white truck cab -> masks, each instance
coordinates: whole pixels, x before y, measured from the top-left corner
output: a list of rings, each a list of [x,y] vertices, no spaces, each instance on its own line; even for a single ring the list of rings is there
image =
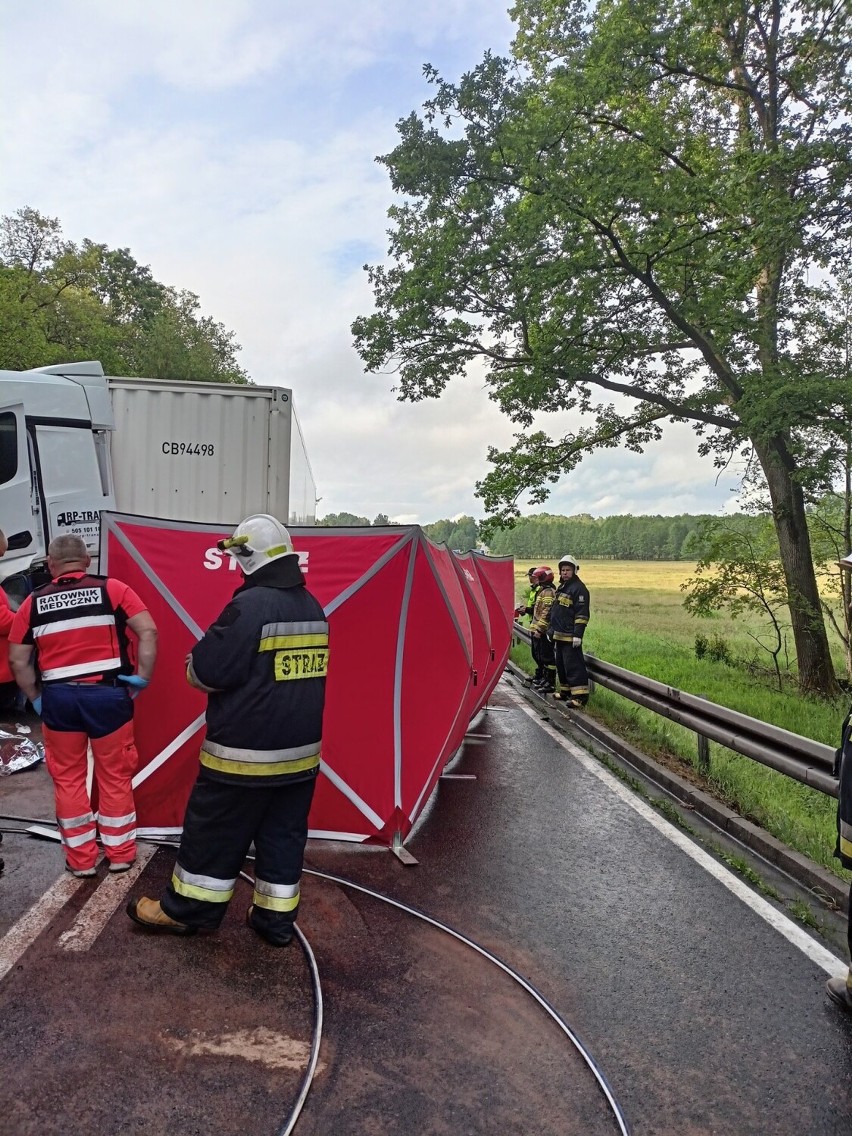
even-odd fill
[[[65,532],[82,536],[94,556],[98,550],[100,510],[115,508],[109,453],[109,435],[115,425],[107,383],[99,363],[80,363],[23,372],[0,371],[0,524],[8,540],[8,552],[0,562],[0,579],[28,573],[34,562],[43,561],[50,539]],[[12,595],[26,594],[20,584],[8,589]]]
[[[0,371],[0,526],[8,539],[8,552],[0,561],[0,579],[13,604],[27,593],[42,567],[51,538],[69,532],[83,537],[93,558],[98,555],[101,510],[113,510],[155,517],[234,526],[249,513],[269,512],[290,525],[315,524],[316,488],[289,388],[105,376],[100,362],[90,361],[23,371]]]

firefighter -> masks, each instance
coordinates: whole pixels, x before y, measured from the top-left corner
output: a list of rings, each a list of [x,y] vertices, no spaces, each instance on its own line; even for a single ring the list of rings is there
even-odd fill
[[[531,567],[527,573],[529,585],[523,597],[522,601],[514,610],[514,615],[517,620],[522,620],[525,616],[532,617],[534,609],[537,587],[533,578],[537,570],[537,567]]]
[[[218,545],[235,559],[245,578],[231,600],[187,658],[187,677],[190,684],[208,693],[207,730],[200,757],[200,771],[188,802],[180,847],[170,884],[159,900],[143,897],[131,901],[126,912],[136,922],[151,930],[183,935],[220,926],[252,841],[256,851],[254,896],[246,914],[247,925],[274,946],[285,946],[292,938],[300,897],[300,881],[310,808],[319,767],[328,654],[328,625],[321,605],[307,589],[288,530],[271,515],[253,515]]]
[[[555,689],[556,672],[553,642],[548,636],[549,614],[556,593],[553,570],[546,566],[541,566],[533,573],[533,581],[537,589],[531,625],[531,648],[533,659],[536,663],[536,671],[531,685],[541,693],[552,693]]]
[[[577,709],[586,704],[589,694],[589,680],[582,648],[582,639],[589,621],[590,607],[589,592],[578,575],[579,565],[574,556],[566,555],[558,563],[560,582],[550,608],[549,619],[549,633],[554,642],[555,661],[560,687],[554,694],[555,699],[564,701]]]
[[[835,854],[845,868],[852,869],[852,709],[845,718],[841,731],[841,744],[837,752],[835,775],[839,777],[839,787],[837,817],[837,838]],[[826,986],[827,996],[852,1015],[852,966],[847,974],[829,979]],[[847,932],[849,951],[852,958],[852,886],[850,890]],[[852,571],[852,551],[838,563],[842,571]]]
[[[156,658],[157,633],[154,621],[137,594],[121,581],[88,573],[91,558],[81,537],[65,533],[49,543],[47,561],[51,581],[27,597],[16,614],[9,638],[10,663],[18,684],[42,718],[46,760],[54,785],[57,823],[65,852],[67,870],[77,877],[94,877],[98,853],[96,837],[99,833],[111,872],[127,871],[136,860],[136,816],[131,783],[138,764],[133,732],[133,697],[148,686]],[[89,742],[92,750],[99,811],[95,817],[87,787]],[[131,659],[127,628],[137,637],[135,672]]]

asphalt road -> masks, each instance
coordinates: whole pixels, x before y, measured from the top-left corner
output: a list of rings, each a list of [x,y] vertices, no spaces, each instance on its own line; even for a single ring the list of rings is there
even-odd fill
[[[581,750],[549,729],[503,684],[478,731],[491,737],[467,744],[408,846],[420,864],[404,868],[389,852],[311,841],[306,867],[344,876],[404,901],[457,928],[506,960],[540,990],[590,1048],[636,1134],[852,1134],[852,1024],[823,995],[828,952],[714,866]],[[0,1132],[18,1135],[276,1134],[295,1097],[312,1029],[308,968],[297,946],[278,952],[256,939],[242,924],[250,890],[238,891],[221,932],[185,940],[153,937],[129,924],[115,878],[76,884],[0,980]],[[563,1034],[509,978],[467,947],[376,899],[315,876],[305,877],[300,925],[314,947],[323,984],[326,1017],[321,1067],[296,1133],[323,1136],[410,1133],[611,1133],[618,1130],[598,1086]],[[60,873],[61,854],[55,845],[7,835],[0,889],[0,936],[8,931]],[[42,770],[0,779],[0,812],[50,816],[49,782]],[[130,886],[130,895],[159,893],[175,854],[161,849]]]

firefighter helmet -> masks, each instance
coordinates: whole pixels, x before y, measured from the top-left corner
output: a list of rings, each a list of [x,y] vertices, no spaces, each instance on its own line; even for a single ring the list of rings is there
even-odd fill
[[[847,570],[852,570],[852,550],[846,556],[842,558],[837,562],[840,567]]]
[[[571,565],[576,573],[579,569],[579,563],[573,556],[566,554],[558,561],[558,568],[561,569],[563,565]]]
[[[250,575],[263,566],[286,556],[296,556],[288,530],[275,517],[265,514],[257,514],[247,518],[238,525],[231,537],[219,541],[217,547],[233,557],[246,575]]]
[[[535,584],[541,585],[553,583],[554,579],[554,575],[553,570],[546,566],[540,566],[533,571],[532,579]]]

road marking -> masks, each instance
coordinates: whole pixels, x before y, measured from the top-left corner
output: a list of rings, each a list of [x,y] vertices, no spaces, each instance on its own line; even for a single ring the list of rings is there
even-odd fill
[[[8,931],[0,941],[0,982],[18,960],[46,928],[85,881],[64,873]]]
[[[133,868],[124,873],[107,874],[90,898],[81,909],[71,927],[59,936],[59,947],[64,950],[81,952],[89,950],[105,927],[108,921],[157,850],[155,846],[140,846],[137,850],[137,859]]]
[[[685,834],[659,816],[655,810],[604,768],[599,762],[580,747],[566,738],[547,722],[514,691],[506,691],[508,695],[523,712],[550,735],[562,748],[566,750],[590,773],[595,776],[632,809],[646,820],[669,841],[685,853],[824,971],[831,976],[845,973],[846,967],[844,962],[820,944],[801,927],[754,892],[746,884],[717,861]]]

